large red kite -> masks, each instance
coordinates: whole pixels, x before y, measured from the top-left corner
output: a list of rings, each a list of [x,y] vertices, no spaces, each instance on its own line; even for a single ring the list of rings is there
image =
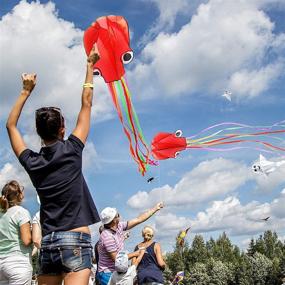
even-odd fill
[[[138,165],[140,172],[144,175],[147,165],[148,164],[154,164],[149,158],[150,152],[143,136],[139,121],[131,100],[131,95],[124,77],[125,72],[124,65],[130,62],[133,58],[133,53],[130,47],[129,32],[128,25],[125,19],[121,16],[110,15],[98,18],[85,32],[84,37],[84,47],[88,56],[95,42],[99,52],[100,58],[94,66],[94,75],[99,75],[103,77],[108,86],[116,109],[124,131],[129,141],[129,149],[132,156]]]

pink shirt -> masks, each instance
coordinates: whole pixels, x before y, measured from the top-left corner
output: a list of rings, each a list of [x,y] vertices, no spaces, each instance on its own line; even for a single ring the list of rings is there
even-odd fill
[[[104,271],[105,272],[111,272],[115,271],[115,263],[111,258],[109,254],[111,252],[118,252],[122,250],[124,246],[124,232],[127,228],[128,223],[126,222],[119,222],[117,230],[115,231],[111,229],[104,229],[100,236],[98,247],[99,260],[98,267],[98,271],[100,272]]]

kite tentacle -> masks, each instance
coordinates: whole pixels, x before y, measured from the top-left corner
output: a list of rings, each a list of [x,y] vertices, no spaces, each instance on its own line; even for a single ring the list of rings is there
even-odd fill
[[[124,96],[125,96],[128,113],[128,115],[130,118],[131,126],[133,130],[136,142],[136,147],[138,151],[141,162],[145,167],[149,164],[150,164],[150,160],[149,157],[150,153],[148,148],[144,140],[140,126],[138,119],[137,119],[135,110],[132,104],[131,97],[131,96],[123,78],[122,77],[121,81],[124,92]],[[140,147],[140,143],[143,145],[146,152],[146,154],[142,151]]]
[[[117,99],[116,90],[114,85],[112,81],[111,83],[108,83],[108,85],[110,92],[112,96],[113,102],[117,111],[119,118],[123,127],[123,129],[127,137],[129,142],[129,146],[130,152],[134,160],[138,163],[134,150],[132,144],[132,139],[129,131],[125,125],[123,121],[123,118],[120,106]]]

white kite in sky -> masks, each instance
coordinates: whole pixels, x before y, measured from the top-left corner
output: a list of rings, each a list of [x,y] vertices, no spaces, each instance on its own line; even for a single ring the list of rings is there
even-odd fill
[[[225,90],[227,91],[223,91],[225,92],[221,95],[224,97],[229,101],[231,101],[231,98],[232,92]]]
[[[282,165],[285,164],[285,160],[278,161],[276,162],[267,160],[264,156],[260,154],[258,162],[252,165],[252,170],[256,173],[261,173],[267,176],[268,175],[273,172]]]

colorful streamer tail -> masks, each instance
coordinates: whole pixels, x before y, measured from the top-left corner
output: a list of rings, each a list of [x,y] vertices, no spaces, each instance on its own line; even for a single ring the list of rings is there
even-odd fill
[[[253,126],[230,122],[226,122],[211,126],[203,130],[197,134],[187,138],[187,148],[204,149],[215,151],[228,151],[246,148],[253,149],[264,152],[272,153],[277,152],[285,152],[285,141],[278,135],[285,133],[285,122],[282,121],[270,126]],[[226,128],[218,129],[222,126]],[[278,145],[274,144],[278,141]]]
[[[129,148],[131,155],[135,161],[138,165],[139,171],[144,175],[147,169],[148,165],[156,165],[156,163],[149,158],[150,152],[143,135],[141,127],[136,113],[131,100],[131,95],[126,82],[123,76],[120,80],[108,83],[108,86],[116,109],[124,131],[128,139],[129,143]]]

